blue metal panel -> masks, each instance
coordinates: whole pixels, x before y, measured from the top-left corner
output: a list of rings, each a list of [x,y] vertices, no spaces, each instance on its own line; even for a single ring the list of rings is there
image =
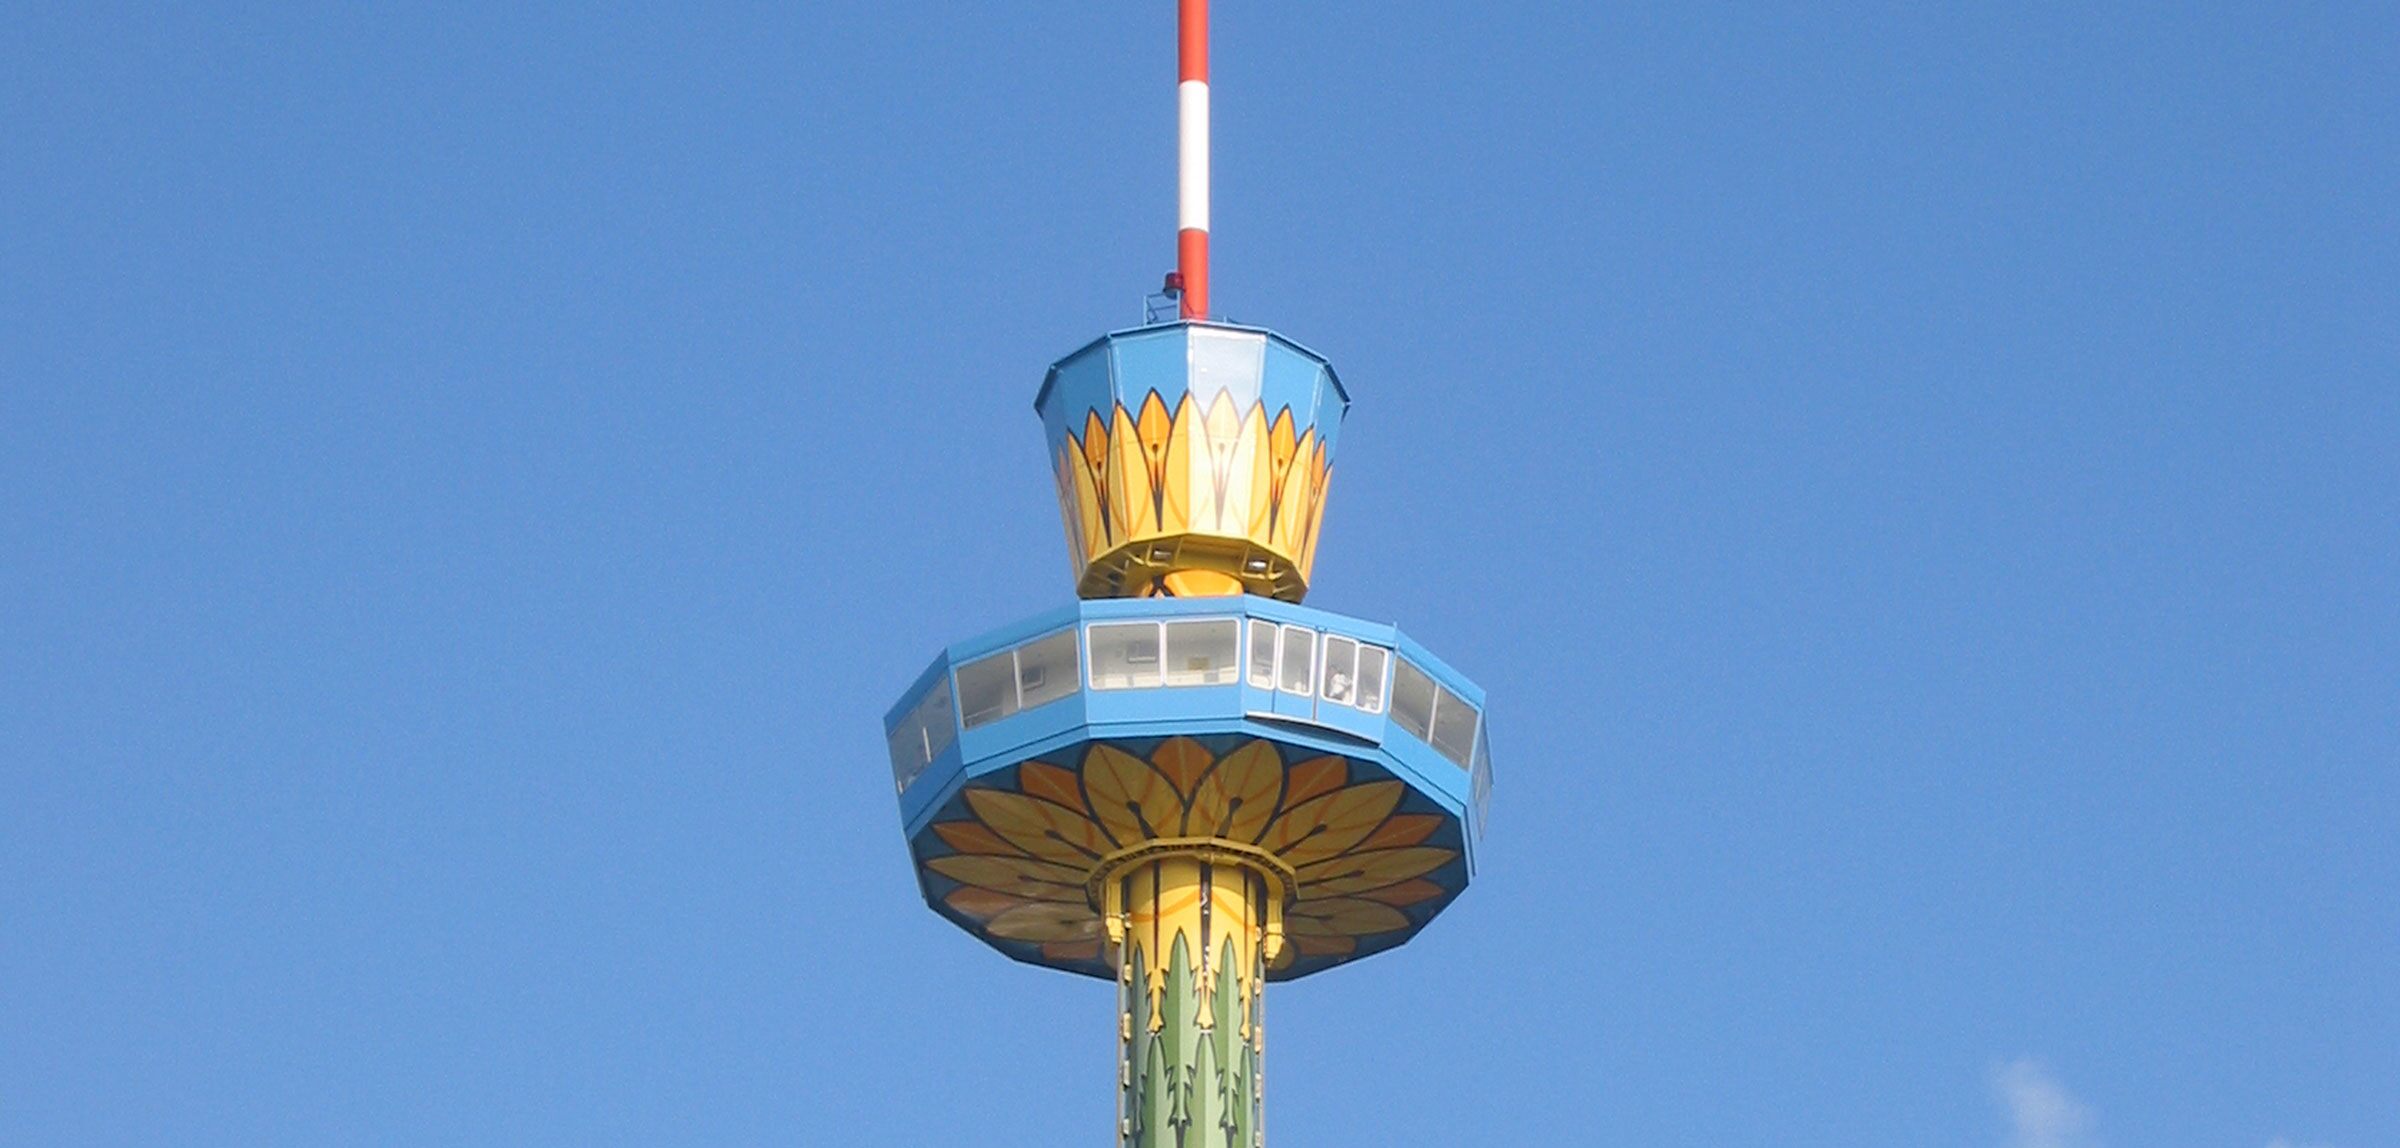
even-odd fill
[[[1080,437],[1085,433],[1086,415],[1095,410],[1102,412],[1105,419],[1113,401],[1110,383],[1108,351],[1105,345],[1094,345],[1057,364],[1043,387],[1044,399],[1036,406],[1045,423],[1046,440],[1054,450],[1065,449],[1068,433]]]
[[[947,648],[946,654],[955,663],[972,661],[988,654],[1014,647],[1073,625],[1081,615],[1076,606],[1066,606],[1053,609],[1014,624],[987,632]]]
[[[1485,708],[1485,694],[1480,687],[1413,640],[1403,635],[1396,635],[1400,651],[1438,682],[1448,687],[1476,706],[1479,711]]]
[[[1079,412],[1093,406],[1092,375],[1087,372],[1070,372],[1070,367],[1082,367],[1089,363],[1097,363],[1097,394],[1105,395],[1109,388],[1108,359],[1111,336],[1104,336],[1090,342],[1052,365],[1034,399],[1037,413],[1046,413],[1052,410]]]
[[[1283,691],[1278,683],[1270,711],[1280,717],[1301,721],[1313,722],[1315,715],[1314,695],[1300,696]]]
[[[933,685],[949,673],[950,662],[948,656],[938,656],[912,683],[904,692],[898,702],[886,712],[883,721],[884,732],[888,736],[894,731],[901,719],[911,711]]]
[[[961,744],[955,742],[936,758],[899,797],[902,819],[912,834],[953,794],[961,781],[965,765]]]
[[[1156,391],[1170,412],[1188,390],[1188,339],[1186,326],[1179,324],[1110,338],[1117,400],[1131,410],[1138,410],[1146,394]]]
[[[1383,739],[1386,717],[1382,714],[1367,714],[1353,707],[1319,698],[1315,718],[1316,723],[1356,737],[1369,744],[1379,744]]]
[[[1333,393],[1323,362],[1297,351],[1287,344],[1278,342],[1269,346],[1265,359],[1265,374],[1262,396],[1269,414],[1289,406],[1296,423],[1302,428],[1314,426],[1330,448],[1345,405]]]
[[[1086,725],[1089,720],[1087,700],[1096,696],[1088,692],[1078,692],[1061,699],[961,733],[959,743],[966,761],[978,761],[1017,754],[1026,746]]]
[[[1197,686],[1101,691],[1090,691],[1088,710],[1094,723],[1200,720],[1238,714],[1239,688],[1235,686]]]

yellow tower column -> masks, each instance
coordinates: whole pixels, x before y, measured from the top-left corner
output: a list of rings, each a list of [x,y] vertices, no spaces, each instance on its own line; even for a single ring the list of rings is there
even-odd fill
[[[1218,839],[1153,841],[1105,860],[1092,881],[1118,970],[1120,1059],[1119,1135],[1122,1148],[1254,1148],[1263,1143],[1263,992],[1267,968],[1283,955],[1283,907],[1294,886],[1291,869],[1263,850]]]

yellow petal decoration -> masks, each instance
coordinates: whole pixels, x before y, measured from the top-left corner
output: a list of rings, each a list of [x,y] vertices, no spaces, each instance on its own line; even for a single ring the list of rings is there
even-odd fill
[[[1170,404],[1153,390],[1130,407],[1119,403],[1085,412],[1080,430],[1070,430],[1058,446],[1056,486],[1079,592],[1085,596],[1221,596],[1249,592],[1297,602],[1304,595],[1322,518],[1329,454],[1309,411],[1238,400],[1226,390],[1200,400],[1187,393]]]
[[[963,854],[933,859],[925,863],[927,869],[967,884],[1032,900],[1086,902],[1082,883],[1084,874],[1069,868],[1022,857],[997,857]]]
[[[951,822],[936,824],[933,828],[937,835],[952,848],[960,853],[994,855],[1012,855],[1018,853],[1016,849],[987,826],[977,822]]]
[[[964,795],[980,821],[1027,856],[1070,866],[1087,866],[1116,847],[1087,818],[1060,806],[1007,791],[971,789]]]
[[[1425,814],[1395,814],[1355,847],[1361,851],[1400,847],[1419,844],[1439,829],[1443,819],[1439,815]]]
[[[1331,898],[1319,901],[1302,901],[1288,912],[1288,926],[1295,935],[1332,935],[1359,936],[1405,929],[1411,922],[1396,908],[1375,901],[1346,898]]]
[[[1357,938],[1345,936],[1298,935],[1292,941],[1302,956],[1345,956],[1357,950]]]
[[[1060,963],[1097,961],[1101,954],[1101,941],[1095,937],[1090,940],[1046,943],[1041,947],[1045,960]]]
[[[1193,529],[1195,503],[1209,497],[1206,470],[1207,457],[1204,444],[1196,441],[1202,429],[1189,394],[1180,401],[1172,421],[1165,419],[1163,405],[1159,408],[1162,423],[1168,423],[1162,446],[1160,464],[1162,499],[1161,528],[1171,532]],[[1154,391],[1144,410],[1145,424],[1157,396]]]
[[[1263,404],[1252,406],[1243,421],[1244,453],[1248,455],[1245,473],[1250,495],[1245,532],[1249,538],[1263,542],[1271,525],[1275,503],[1275,466],[1268,421]],[[1237,454],[1237,464],[1242,461]]]
[[[1408,881],[1363,893],[1360,896],[1398,907],[1405,907],[1441,898],[1449,892],[1441,886],[1430,881],[1418,879]]]
[[[1011,940],[1042,942],[1065,942],[1096,938],[1100,931],[1099,918],[1085,905],[1035,903],[1008,910],[989,922],[987,930],[995,936]]]
[[[1180,796],[1192,793],[1196,782],[1214,763],[1214,757],[1201,743],[1187,736],[1167,739],[1151,754],[1151,760]]]
[[[1044,762],[1028,762],[1020,767],[1019,788],[1028,795],[1046,800],[1077,813],[1087,813],[1076,774],[1067,770]]]
[[[1404,783],[1391,780],[1344,788],[1290,810],[1271,826],[1260,843],[1298,868],[1340,854],[1364,841],[1396,807],[1406,792]]]
[[[1107,476],[1112,524],[1125,538],[1142,538],[1159,533],[1151,474],[1132,415],[1119,406],[1109,435],[1115,447],[1109,452]]]
[[[1244,843],[1255,843],[1274,815],[1285,771],[1281,760],[1269,742],[1251,741],[1227,755],[1196,787],[1183,827],[1184,836],[1217,837]]]
[[[954,890],[943,899],[946,904],[962,913],[981,921],[987,921],[1005,911],[1027,903],[1024,899],[969,885]]]
[[[1100,859],[1149,840],[1205,837],[1266,849],[1294,868],[1299,882],[1298,898],[1286,910],[1291,941],[1301,957],[1338,958],[1364,951],[1358,940],[1413,928],[1407,909],[1451,896],[1438,872],[1458,860],[1458,850],[1435,843],[1452,820],[1439,812],[1402,811],[1406,784],[1375,774],[1353,783],[1353,764],[1337,754],[1288,763],[1274,742],[1241,740],[1220,756],[1201,738],[1169,738],[1148,749],[1147,759],[1108,743],[1091,745],[1076,769],[1030,761],[1014,771],[1015,788],[970,788],[963,796],[969,818],[935,823],[932,836],[953,852],[923,860],[925,871],[958,886],[939,898],[996,940],[1038,945],[1043,959],[1064,965],[1100,961],[1099,922],[1085,885]]]
[[[1428,847],[1413,847],[1336,857],[1299,870],[1305,896],[1344,896],[1365,892],[1424,875],[1446,864],[1457,855],[1451,850]]]
[[[1290,767],[1283,804],[1287,809],[1348,784],[1348,761],[1340,756],[1323,756]]]
[[[1171,835],[1182,822],[1183,800],[1172,784],[1149,763],[1105,744],[1094,746],[1085,759],[1084,780],[1101,826],[1119,847],[1147,840]]]

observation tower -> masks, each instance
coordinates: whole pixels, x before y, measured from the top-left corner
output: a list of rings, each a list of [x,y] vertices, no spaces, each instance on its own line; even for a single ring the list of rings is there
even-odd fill
[[[1208,268],[1209,142],[1207,0],[1180,0],[1180,266],[1163,293],[1173,313],[1099,338],[1052,364],[1036,396],[1074,573],[1077,602],[946,648],[901,695],[884,719],[903,827],[925,901],[939,914],[1012,959],[1114,982],[1120,1053],[1118,1143],[1126,1148],[1252,1148],[1263,1143],[1264,989],[1269,982],[1312,976],[1406,943],[1466,889],[1490,783],[1483,691],[1395,627],[1304,606],[1349,392],[1326,359],[1275,332],[1211,319]]]

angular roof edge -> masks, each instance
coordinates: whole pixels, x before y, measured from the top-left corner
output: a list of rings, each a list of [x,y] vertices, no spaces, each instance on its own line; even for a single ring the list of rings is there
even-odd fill
[[[1309,347],[1270,328],[1227,322],[1183,319],[1114,330],[1089,341],[1051,363],[1033,401],[1038,412],[1048,396],[1061,366],[1097,348],[1120,338],[1176,327],[1200,327],[1260,334],[1318,363],[1324,370],[1346,408],[1351,403],[1351,397],[1330,359]]]

